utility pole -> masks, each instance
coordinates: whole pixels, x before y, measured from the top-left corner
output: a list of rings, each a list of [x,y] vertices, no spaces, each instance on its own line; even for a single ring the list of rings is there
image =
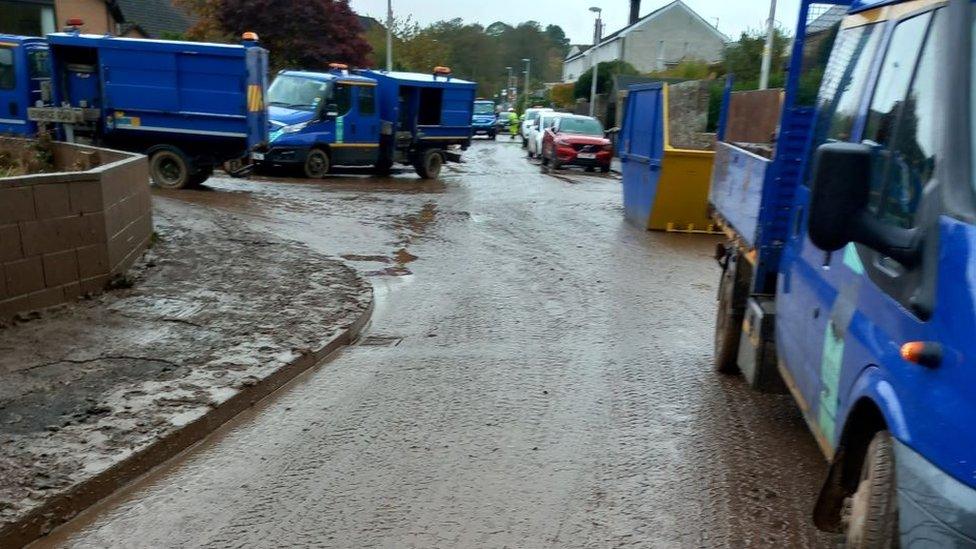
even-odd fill
[[[505,67],[508,72],[508,79],[506,85],[506,98],[512,107],[514,102],[513,89],[513,68],[510,66]]]
[[[767,24],[767,33],[766,40],[763,52],[759,89],[764,90],[768,88],[769,79],[771,67],[774,43],[775,29],[776,0],[770,0],[770,5],[769,18]]]
[[[392,0],[387,0],[388,7],[387,14],[387,24],[386,47],[386,71],[391,73],[393,64],[392,59],[392,33],[393,21]]]
[[[595,24],[593,53],[591,54],[592,74],[591,90],[590,97],[589,114],[591,117],[595,115],[597,89],[598,71],[598,64],[596,57],[600,43],[602,32],[602,9],[598,7],[590,7],[590,11],[596,13],[597,17]]]
[[[525,105],[523,111],[529,107],[530,93],[530,76],[531,60],[528,58],[523,58],[522,61],[526,64],[526,68],[524,72],[525,76],[524,90],[525,96]]]

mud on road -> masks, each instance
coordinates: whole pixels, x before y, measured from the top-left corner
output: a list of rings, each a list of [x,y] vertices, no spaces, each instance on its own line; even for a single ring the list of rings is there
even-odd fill
[[[714,374],[710,362],[717,271],[711,256],[716,240],[706,236],[647,233],[624,224],[618,179],[567,171],[555,179],[524,160],[519,146],[502,141],[475,145],[466,155],[468,163],[451,169],[440,182],[421,182],[408,173],[384,181],[349,175],[317,182],[277,180],[214,180],[209,191],[170,193],[166,197],[220,209],[255,230],[299,241],[327,254],[343,256],[367,276],[378,292],[373,323],[363,341],[223,428],[213,438],[52,534],[38,546],[560,547],[818,547],[832,541],[812,529],[810,510],[825,464],[789,397],[751,394],[739,380]]]

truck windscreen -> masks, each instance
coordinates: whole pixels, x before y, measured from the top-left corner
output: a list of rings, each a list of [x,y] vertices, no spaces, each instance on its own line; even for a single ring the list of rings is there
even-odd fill
[[[268,105],[303,110],[315,110],[321,102],[328,94],[329,82],[304,77],[288,75],[280,75],[274,81],[268,91]]]

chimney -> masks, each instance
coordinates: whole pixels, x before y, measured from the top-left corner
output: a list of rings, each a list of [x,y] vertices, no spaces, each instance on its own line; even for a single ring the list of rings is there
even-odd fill
[[[638,21],[640,17],[639,15],[641,0],[630,0],[630,14],[629,21],[628,25],[632,25]]]

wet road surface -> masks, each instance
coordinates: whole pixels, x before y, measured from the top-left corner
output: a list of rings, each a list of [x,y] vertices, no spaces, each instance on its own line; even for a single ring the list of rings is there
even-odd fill
[[[346,259],[367,275],[377,291],[377,309],[364,339],[227,425],[208,440],[56,531],[37,546],[110,547],[661,547],[826,546],[830,540],[813,530],[808,514],[825,464],[789,397],[751,394],[738,379],[720,377],[709,368],[717,270],[712,259],[714,237],[646,233],[623,223],[619,180],[572,171],[553,178],[523,159],[517,144],[479,143],[438,182],[422,182],[409,172],[384,181],[351,176],[316,182],[283,179],[211,180],[211,189],[165,195],[235,213],[251,225]]]

